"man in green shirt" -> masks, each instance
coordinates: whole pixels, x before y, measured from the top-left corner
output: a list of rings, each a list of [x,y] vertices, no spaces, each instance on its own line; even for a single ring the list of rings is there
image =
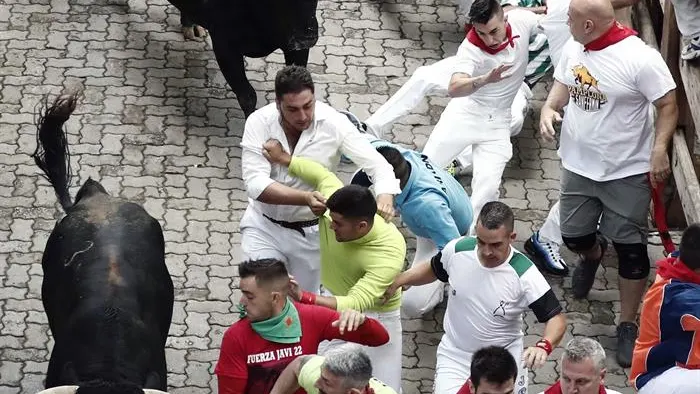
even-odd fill
[[[400,315],[401,294],[397,292],[386,304],[381,303],[383,294],[403,268],[406,251],[405,240],[394,224],[385,222],[377,213],[376,202],[368,188],[357,185],[345,185],[331,172],[321,165],[309,159],[287,153],[278,140],[268,140],[263,146],[263,154],[271,162],[289,167],[288,171],[291,176],[297,177],[316,189],[326,199],[325,204],[328,209],[319,219],[319,227],[321,258],[321,282],[324,289],[331,296],[317,295],[295,287],[290,295],[303,303],[319,305],[338,310],[355,309],[379,320],[387,329],[391,340],[385,346],[365,349],[377,366],[375,375],[398,392],[401,384],[402,334]]]
[[[397,394],[397,392],[380,381],[372,377],[372,365],[370,359],[360,346],[351,344],[346,344],[329,352],[325,357],[316,355],[300,356],[287,366],[278,379],[270,394],[293,394],[300,388],[304,389],[308,394],[367,394],[371,393],[378,394]]]

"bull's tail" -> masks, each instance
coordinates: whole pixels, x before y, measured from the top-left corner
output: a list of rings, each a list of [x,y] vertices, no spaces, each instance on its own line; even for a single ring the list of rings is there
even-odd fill
[[[36,164],[43,172],[53,187],[63,209],[67,210],[73,205],[69,191],[72,175],[70,164],[70,158],[66,133],[63,126],[75,109],[79,93],[58,96],[51,105],[44,105],[37,123],[37,147],[32,156]]]

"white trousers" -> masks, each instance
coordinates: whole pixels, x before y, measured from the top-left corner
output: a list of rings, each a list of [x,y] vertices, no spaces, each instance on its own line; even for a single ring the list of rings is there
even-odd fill
[[[435,308],[443,299],[444,295],[445,283],[438,280],[427,285],[417,286],[413,286],[402,293],[401,313],[406,318],[419,318],[424,314]],[[429,262],[432,257],[437,254],[438,250],[434,242],[428,238],[416,237],[416,252],[411,267],[423,263]]]
[[[294,276],[304,290],[318,293],[320,289],[320,246],[318,225],[304,228],[305,236],[297,231],[282,227],[268,220],[259,212],[249,206],[246,210],[240,222],[241,236],[241,247],[244,260],[270,258],[278,259],[286,263],[289,273]]]
[[[363,346],[372,363],[373,377],[377,378],[398,393],[401,393],[402,371],[402,325],[401,321],[400,310],[386,312],[373,312],[367,311],[363,313],[367,316],[378,320],[387,330],[390,338],[388,343],[378,347]],[[318,354],[323,355],[331,349],[347,342],[339,340],[323,341],[319,346]],[[327,294],[325,290],[321,293]]]
[[[545,221],[539,231],[541,239],[543,237],[543,241],[556,243],[556,244],[561,246],[563,242],[561,234],[560,221],[560,204],[558,200],[551,208]]]
[[[679,30],[684,37],[693,37],[700,34],[700,0],[672,0],[673,5],[675,10],[675,14]]]
[[[433,394],[456,394],[470,377],[470,369],[473,353],[464,351],[446,343],[444,336],[438,347],[433,390]],[[505,347],[511,354],[519,367],[515,388],[513,392],[519,394],[527,394],[528,384],[528,370],[521,361],[523,349],[523,343],[522,339],[513,342]]]
[[[468,108],[471,102],[468,97],[450,100],[424,147],[423,152],[437,165],[444,168],[468,146],[472,145],[473,165],[471,189],[471,199],[474,217],[478,217],[480,210],[486,202],[498,200],[502,174],[506,165],[512,156],[512,147],[510,139],[510,113],[500,113],[496,110],[488,108]],[[473,234],[474,225],[473,223],[470,230]]]
[[[651,380],[639,390],[638,394],[696,394],[700,392],[700,370],[696,369],[686,369],[678,367],[673,367]]]

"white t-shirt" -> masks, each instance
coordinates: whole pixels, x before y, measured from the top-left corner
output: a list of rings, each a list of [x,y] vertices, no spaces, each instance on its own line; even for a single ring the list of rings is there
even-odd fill
[[[559,153],[563,167],[572,172],[596,181],[608,181],[649,172],[653,137],[652,119],[648,116],[649,105],[677,87],[666,64],[660,54],[637,37],[631,36],[601,50],[585,52],[582,45],[572,39],[564,47],[560,61],[554,72],[554,78],[568,87],[570,98],[563,120]]]
[[[496,109],[508,109],[508,113],[514,99],[524,79],[529,58],[528,49],[531,36],[537,35],[538,31],[537,25],[539,17],[531,11],[520,9],[513,9],[506,14],[508,22],[511,26],[514,46],[508,46],[495,54],[489,54],[465,39],[460,46],[457,53],[457,63],[454,69],[454,73],[463,73],[473,77],[487,74],[494,68],[502,64],[510,63],[514,66],[506,72],[508,77],[498,82],[484,85],[469,96],[452,99],[462,102],[466,106],[475,106],[479,108]]]
[[[568,24],[568,9],[570,4],[570,0],[546,0],[547,12],[541,19],[539,23],[539,27],[547,37],[550,51],[550,57],[555,68],[559,62],[562,51],[566,43],[571,37],[570,30]]]
[[[431,265],[438,279],[449,282],[451,288],[444,320],[446,342],[465,352],[472,353],[483,347],[491,345],[505,346],[523,337],[522,326],[524,313],[529,309],[533,311],[540,322],[545,322],[562,311],[560,304],[546,280],[529,258],[511,247],[510,254],[504,263],[494,268],[486,268],[479,261],[477,255],[477,240],[473,237],[461,237],[448,243],[443,250],[432,259]]]

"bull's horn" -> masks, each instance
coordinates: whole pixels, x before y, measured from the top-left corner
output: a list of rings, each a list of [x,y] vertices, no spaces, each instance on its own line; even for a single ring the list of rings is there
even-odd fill
[[[74,394],[78,388],[78,386],[74,385],[67,385],[65,386],[61,386],[55,387],[41,391],[36,394]]]
[[[161,390],[151,389],[144,389],[143,388],[144,394],[168,394],[167,392],[159,391]]]

